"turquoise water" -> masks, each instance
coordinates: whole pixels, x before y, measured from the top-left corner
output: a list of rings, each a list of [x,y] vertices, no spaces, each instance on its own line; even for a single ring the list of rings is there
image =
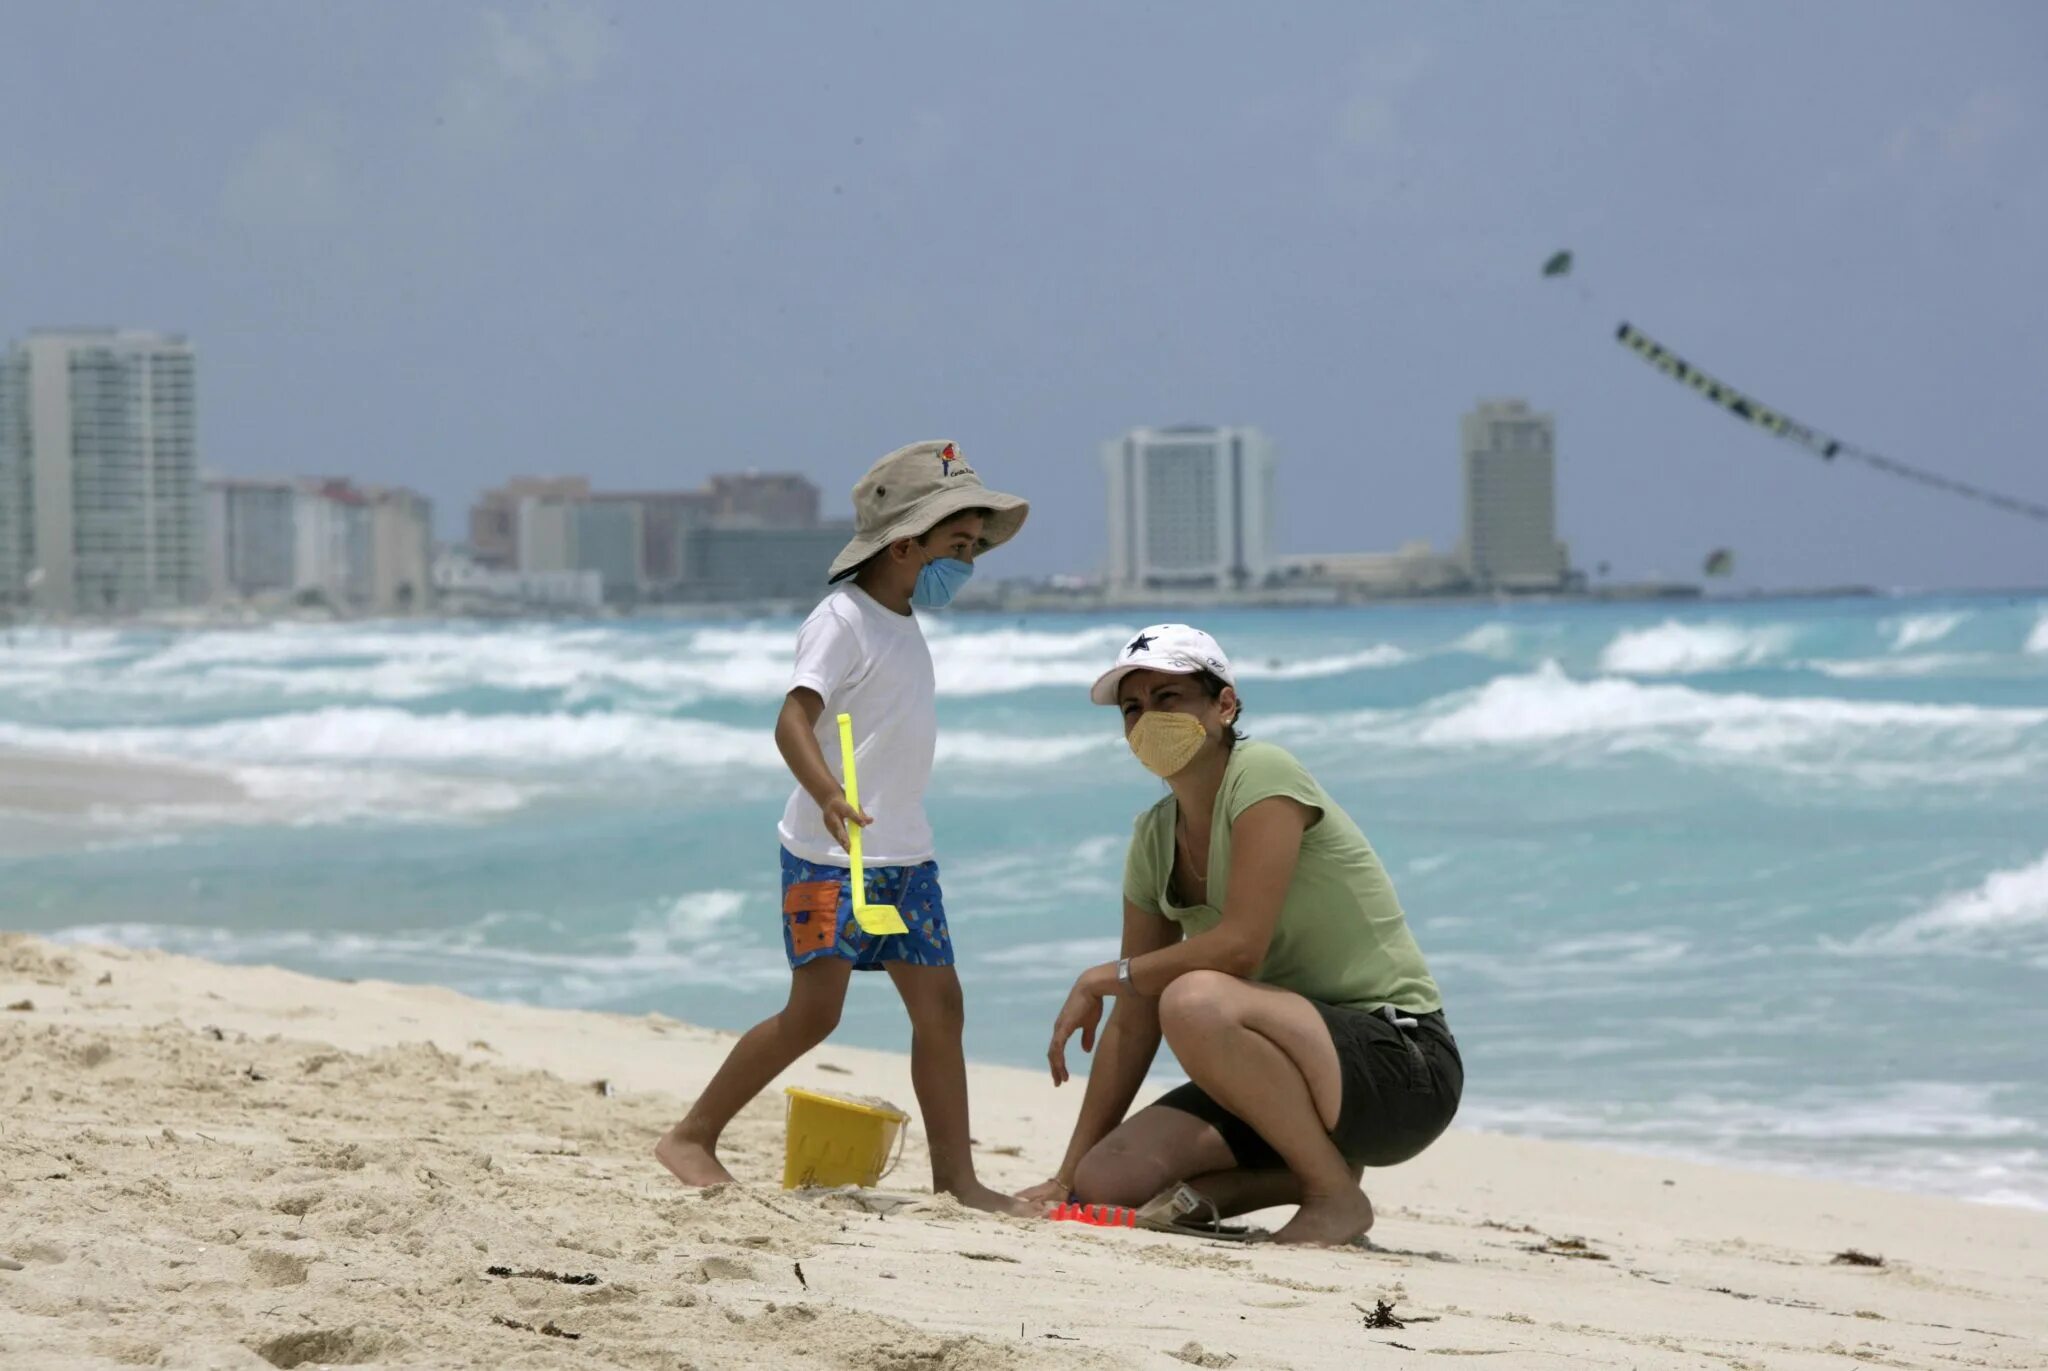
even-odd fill
[[[1199,615],[1241,665],[1248,731],[1294,749],[1360,822],[1386,859],[1443,989],[1469,1065],[1466,1124],[1846,1176],[1879,1184],[2048,1208],[2048,599],[2033,596],[1646,606],[1501,605]],[[1,815],[0,924],[338,974],[429,981],[530,1003],[666,1013],[740,1027],[775,1005],[786,978],[778,945],[774,822],[788,788],[769,735],[795,622],[525,625],[353,625],[194,633],[36,631],[0,642],[0,746],[179,760],[235,773],[254,798],[205,815],[104,816],[60,832]],[[1083,688],[1140,618],[941,618],[928,623],[940,684],[941,742],[931,806],[969,1001],[971,1053],[1036,1066],[1071,975],[1113,949],[1123,844],[1133,815],[1159,793]],[[842,1030],[853,1041],[900,1047],[907,1027],[885,984],[860,984]]]

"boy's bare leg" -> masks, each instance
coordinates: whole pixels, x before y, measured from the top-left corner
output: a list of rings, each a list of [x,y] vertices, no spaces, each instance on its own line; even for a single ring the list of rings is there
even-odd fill
[[[838,957],[821,957],[793,971],[789,998],[784,1008],[744,1034],[682,1120],[665,1133],[654,1149],[655,1158],[684,1184],[698,1186],[725,1183],[735,1180],[715,1155],[721,1133],[733,1117],[802,1055],[822,1042],[837,1027],[853,964]]]
[[[964,1005],[958,977],[953,967],[920,967],[891,962],[885,965],[905,1004],[913,1026],[912,1079],[925,1124],[931,1159],[934,1191],[951,1194],[969,1207],[1024,1216],[1038,1215],[1045,1208],[992,1190],[976,1178],[971,1148],[967,1081],[963,1047]]]

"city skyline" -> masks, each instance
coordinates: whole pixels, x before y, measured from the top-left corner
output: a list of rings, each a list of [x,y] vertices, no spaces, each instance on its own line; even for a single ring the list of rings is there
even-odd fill
[[[318,605],[346,614],[432,611],[438,588],[485,609],[808,600],[823,592],[815,573],[850,531],[849,519],[820,520],[824,493],[801,473],[714,473],[695,489],[600,490],[586,473],[510,477],[469,501],[463,541],[435,539],[432,502],[407,487],[358,486],[350,476],[226,475],[197,462],[193,348],[185,336],[124,328],[69,333],[41,330],[11,348],[0,376],[0,573],[0,591],[16,602],[61,613],[95,609],[71,597],[62,558],[53,595],[27,532],[53,518],[30,479],[58,453],[72,460],[73,380],[92,374],[72,354],[141,369],[141,383],[87,391],[82,413],[97,415],[106,397],[155,415],[149,369],[165,355],[177,366],[164,427],[184,480],[196,476],[201,499],[177,485],[166,493],[122,486],[122,517],[137,529],[175,528],[172,546],[197,542],[205,570],[198,592],[105,599],[102,612],[176,608],[204,602],[282,609]],[[1557,530],[1555,417],[1515,398],[1482,400],[1459,418],[1463,534],[1447,555],[1411,536],[1394,551],[1351,547],[1307,553],[1275,546],[1275,444],[1257,426],[1143,425],[1100,447],[1109,543],[1099,564],[1059,572],[1046,586],[1096,584],[1109,601],[1177,595],[1262,597],[1277,602],[1476,592],[1553,592],[1585,587]],[[128,415],[106,430],[125,439],[155,422]],[[1681,588],[1665,580],[1626,588],[1667,594]],[[150,472],[138,446],[128,466]],[[988,582],[1045,580],[1015,573]],[[100,489],[80,476],[75,494]]]
[[[2039,526],[1799,453],[1670,385],[1611,339],[1615,319],[1633,316],[1723,378],[1841,436],[1969,481],[2042,498],[2036,437],[2048,424],[2036,303],[2048,289],[2032,226],[2048,218],[2048,169],[2031,153],[2048,112],[2038,64],[2048,15],[2032,4],[1939,10],[1874,0],[1846,29],[1831,12],[1753,3],[1501,11],[1306,2],[1284,22],[1250,11],[1189,14],[1052,4],[1005,12],[879,6],[807,17],[601,5],[275,7],[128,7],[113,24],[63,5],[21,8],[0,58],[0,120],[36,134],[0,144],[0,260],[15,262],[0,332],[76,317],[175,321],[208,352],[206,456],[223,469],[266,470],[288,436],[298,465],[422,489],[451,537],[469,493],[506,473],[575,467],[617,490],[691,486],[718,469],[798,470],[836,498],[880,452],[933,433],[960,440],[992,481],[1030,494],[1033,526],[1003,557],[1019,575],[1091,564],[1105,541],[1094,449],[1130,423],[1258,417],[1290,459],[1277,474],[1280,545],[1319,549],[1455,539],[1459,453],[1444,419],[1486,393],[1536,396],[1570,428],[1573,461],[1559,484],[1579,561],[1627,576],[1692,573],[1714,547],[1737,552],[1737,584],[2009,585],[2043,578]],[[1161,104],[1131,71],[1236,70],[1197,100]],[[747,55],[774,52],[780,79],[765,102]],[[1576,252],[1570,281],[1542,281],[1539,267],[1558,248]],[[96,71],[106,94],[81,102],[61,73]]]
[[[797,472],[714,473],[695,489],[600,490],[585,473],[511,477],[469,502],[465,542],[437,542],[431,501],[409,488],[366,485],[338,476],[227,475],[199,465],[194,349],[185,335],[127,328],[34,332],[0,359],[0,600],[52,613],[131,613],[214,604],[277,610],[321,606],[341,614],[431,612],[438,589],[455,590],[471,610],[813,600],[822,590],[816,572],[851,530],[851,520],[820,520],[824,492]],[[1093,581],[1106,603],[1187,594],[1284,602],[1466,593],[1553,593],[1587,588],[1558,532],[1556,419],[1520,398],[1481,399],[1459,419],[1463,532],[1447,555],[1411,536],[1394,551],[1353,547],[1303,553],[1274,545],[1276,446],[1257,426],[1185,424],[1137,427],[1100,447],[1109,545],[1096,569],[987,579],[1066,594]],[[1602,564],[1600,582],[1622,593],[1678,593],[1689,588],[1668,578],[1615,584]],[[76,563],[86,567],[88,590],[78,595]]]

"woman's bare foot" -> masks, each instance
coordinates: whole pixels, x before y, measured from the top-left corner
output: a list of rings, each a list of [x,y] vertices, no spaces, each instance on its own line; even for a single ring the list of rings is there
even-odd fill
[[[1370,1202],[1362,1190],[1352,1190],[1327,1196],[1313,1196],[1306,1198],[1292,1219],[1274,1235],[1273,1242],[1285,1244],[1336,1246],[1346,1244],[1366,1233],[1374,1222],[1374,1212]]]
[[[944,1192],[950,1194],[962,1204],[972,1209],[1021,1217],[1042,1217],[1049,1208],[1044,1202],[1036,1202],[1004,1194],[976,1180],[961,1185],[943,1188]]]
[[[732,1183],[736,1180],[715,1156],[715,1144],[705,1144],[683,1134],[679,1125],[664,1134],[654,1149],[655,1158],[682,1183],[696,1187]]]

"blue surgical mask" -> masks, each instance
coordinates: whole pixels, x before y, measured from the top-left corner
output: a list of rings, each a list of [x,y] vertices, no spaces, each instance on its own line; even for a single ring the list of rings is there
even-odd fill
[[[911,598],[912,605],[918,608],[931,609],[941,608],[950,603],[958,591],[971,577],[974,568],[971,563],[953,558],[941,558],[929,562],[920,570]]]

